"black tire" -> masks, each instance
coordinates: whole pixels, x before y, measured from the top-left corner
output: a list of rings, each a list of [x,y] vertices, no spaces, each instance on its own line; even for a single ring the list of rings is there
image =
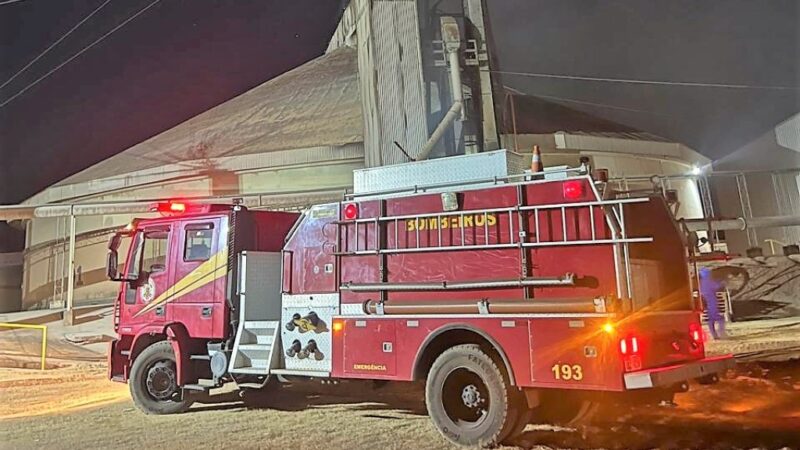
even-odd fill
[[[491,357],[477,345],[465,344],[453,347],[443,352],[434,362],[428,374],[426,385],[426,403],[428,412],[434,425],[445,438],[458,445],[488,447],[494,446],[506,439],[514,430],[520,411],[517,407],[514,387],[510,388],[503,373]]]
[[[516,444],[516,440],[523,434],[525,429],[531,422],[534,416],[534,410],[528,407],[526,398],[520,391],[515,402],[518,406],[516,411],[516,419],[513,426],[506,436],[501,440],[501,444],[509,446],[513,446]]]
[[[135,405],[145,413],[158,415],[169,414],[175,414],[185,412],[193,402],[184,395],[175,378],[175,356],[169,341],[159,341],[145,348],[136,358],[132,366],[129,384],[130,392]]]

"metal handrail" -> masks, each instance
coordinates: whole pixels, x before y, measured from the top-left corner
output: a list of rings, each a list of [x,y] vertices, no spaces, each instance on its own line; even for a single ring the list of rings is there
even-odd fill
[[[339,224],[356,223],[373,223],[376,219],[382,222],[422,218],[443,217],[466,215],[479,215],[491,213],[498,213],[535,210],[556,209],[563,208],[605,206],[617,206],[618,204],[639,203],[648,202],[650,199],[646,197],[631,198],[583,202],[520,206],[456,211],[452,211],[436,213],[425,213],[391,216],[387,216],[376,218],[368,218],[340,221]]]

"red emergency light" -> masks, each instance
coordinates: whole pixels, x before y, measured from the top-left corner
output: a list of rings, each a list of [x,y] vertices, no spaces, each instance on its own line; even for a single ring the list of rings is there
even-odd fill
[[[563,194],[564,198],[568,200],[576,200],[582,198],[584,195],[584,183],[579,180],[574,180],[572,181],[567,181],[562,184]]]
[[[158,203],[155,208],[155,210],[163,215],[174,214],[180,214],[185,213],[187,209],[187,205],[185,203],[177,202],[166,202],[162,203]]]
[[[349,203],[344,206],[343,212],[343,216],[345,220],[354,220],[358,218],[358,206],[354,203]]]

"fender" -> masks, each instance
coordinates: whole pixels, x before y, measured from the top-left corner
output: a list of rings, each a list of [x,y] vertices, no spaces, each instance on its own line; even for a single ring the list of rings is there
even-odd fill
[[[509,359],[501,347],[496,340],[483,330],[478,328],[473,325],[465,323],[451,323],[440,327],[435,330],[426,337],[416,354],[411,374],[416,374],[420,362],[425,351],[433,340],[444,332],[456,330],[462,330],[471,332],[477,334],[488,342],[498,354],[502,360],[509,378],[509,381],[512,386],[516,386],[514,375]]]
[[[160,326],[152,326],[141,329],[138,334],[134,337],[130,348],[131,352],[127,361],[128,370],[124,371],[127,373],[132,363],[144,347],[158,341],[166,339],[170,341],[172,348],[176,358],[176,369],[179,385],[185,384],[186,379],[189,374],[189,370],[184,370],[188,363],[189,358],[187,344],[190,338],[184,328],[179,324],[170,324],[164,327]],[[144,346],[142,343],[148,340],[152,340]]]
[[[174,352],[176,361],[176,374],[179,387],[187,384],[189,380],[189,376],[191,372],[189,357],[189,341],[190,337],[184,327],[180,324],[171,324],[166,326],[164,330]]]
[[[164,329],[160,326],[151,326],[140,329],[134,337],[130,347],[131,352],[128,357],[128,363],[131,364],[141,350],[138,346],[149,338],[153,338],[153,342],[161,340],[158,336],[164,334]]]

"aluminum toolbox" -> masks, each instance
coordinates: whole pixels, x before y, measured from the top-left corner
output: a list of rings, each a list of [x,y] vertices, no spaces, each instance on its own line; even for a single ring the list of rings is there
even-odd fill
[[[373,192],[397,190],[417,186],[464,182],[520,174],[527,168],[522,155],[506,150],[495,151],[450,157],[379,167],[354,170],[354,195],[365,195]]]

